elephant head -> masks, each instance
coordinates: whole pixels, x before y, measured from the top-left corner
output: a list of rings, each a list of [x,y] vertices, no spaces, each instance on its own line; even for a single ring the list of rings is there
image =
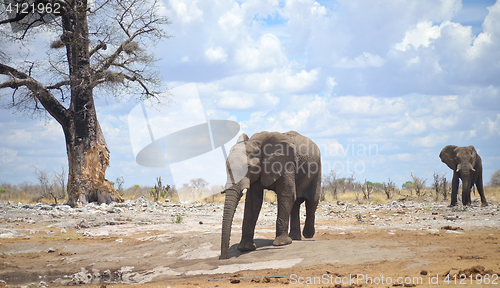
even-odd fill
[[[276,180],[280,178],[286,168],[288,163],[296,163],[294,146],[290,138],[280,133],[261,132],[254,135],[249,139],[246,134],[242,134],[235,145],[231,149],[226,161],[227,177],[227,181],[223,193],[225,193],[225,198],[221,242],[221,254],[220,259],[227,259],[228,255],[229,246],[232,222],[234,217],[234,213],[241,198],[250,188],[250,184],[256,181],[260,181],[263,187],[270,187]]]
[[[449,145],[443,148],[439,156],[444,163],[451,169],[456,173],[462,181],[462,199],[464,204],[468,204],[470,201],[470,191],[474,182],[474,176],[478,165],[480,160],[478,160],[479,157],[474,147],[475,146],[459,147],[453,145]]]

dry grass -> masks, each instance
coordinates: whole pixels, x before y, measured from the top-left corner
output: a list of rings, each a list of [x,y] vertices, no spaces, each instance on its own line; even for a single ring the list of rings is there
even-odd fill
[[[325,198],[325,202],[334,203],[338,201],[346,203],[369,203],[386,204],[395,200],[399,200],[403,199],[408,200],[434,202],[436,198],[434,190],[428,189],[423,189],[423,196],[417,197],[414,192],[410,194],[410,190],[402,189],[396,191],[392,197],[388,200],[385,193],[380,191],[375,192],[370,195],[370,199],[363,199],[363,192],[346,191],[345,193],[338,193],[337,197],[333,197],[332,193],[326,193]],[[6,192],[0,194],[0,201],[10,201],[26,203],[35,203],[39,202],[46,203],[54,203],[49,199],[35,200],[39,195],[36,189],[36,185],[21,185],[17,186],[13,185],[3,184],[0,188],[4,188]],[[144,187],[134,186],[123,191],[123,198],[126,200],[134,200],[142,196],[146,197],[148,200],[153,201],[153,197],[150,195],[151,187]],[[500,203],[500,187],[485,187],[485,193],[486,197],[491,204],[496,204]],[[210,203],[223,203],[225,199],[225,195],[220,193],[215,193],[211,196],[197,201],[197,202]],[[277,198],[275,193],[269,190],[265,190],[264,195],[264,201],[271,202],[276,202]],[[479,193],[472,193],[472,201],[480,200]],[[173,197],[166,197],[175,203],[179,200],[175,192]],[[67,199],[58,200],[58,203],[65,203]],[[443,201],[442,195],[440,195],[437,201]],[[448,195],[447,201],[450,201],[450,195]],[[240,200],[244,202],[245,196]],[[161,201],[165,200],[160,197]]]

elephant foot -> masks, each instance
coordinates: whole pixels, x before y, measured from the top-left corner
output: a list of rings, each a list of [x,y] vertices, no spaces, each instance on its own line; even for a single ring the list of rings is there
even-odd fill
[[[313,237],[315,233],[315,229],[313,225],[312,226],[308,226],[306,225],[303,230],[303,236],[306,238],[311,238]]]
[[[285,234],[282,235],[277,237],[276,238],[273,242],[273,245],[276,246],[280,246],[287,245],[292,243],[292,238]]]
[[[488,204],[487,202],[483,202],[481,206],[481,207],[485,207],[489,205]]]
[[[253,241],[245,241],[241,240],[237,248],[239,251],[244,252],[256,250],[256,246]]]
[[[293,240],[301,240],[300,228],[299,230],[292,229],[289,234],[289,237]]]

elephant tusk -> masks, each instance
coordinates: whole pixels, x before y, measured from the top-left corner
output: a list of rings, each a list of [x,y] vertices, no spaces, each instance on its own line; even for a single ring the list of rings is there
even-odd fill
[[[472,171],[475,172],[475,170],[476,169],[472,168]]]
[[[245,195],[247,191],[247,188],[246,188],[242,191],[242,195]]]
[[[459,168],[458,169],[457,167],[456,172],[459,172]]]

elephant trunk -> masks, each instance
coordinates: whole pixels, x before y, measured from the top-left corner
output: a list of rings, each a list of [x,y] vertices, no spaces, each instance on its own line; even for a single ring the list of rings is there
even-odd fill
[[[468,176],[462,177],[462,201],[463,205],[467,205],[471,203],[470,194],[472,184],[471,181],[470,176],[466,175]]]
[[[228,259],[228,253],[231,233],[232,223],[234,216],[235,211],[240,200],[244,192],[239,187],[235,189],[231,188],[226,190],[222,228],[221,243],[221,254],[219,259]]]

